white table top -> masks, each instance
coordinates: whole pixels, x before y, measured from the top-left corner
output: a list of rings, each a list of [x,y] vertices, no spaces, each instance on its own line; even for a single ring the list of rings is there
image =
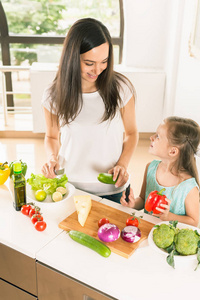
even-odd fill
[[[124,258],[114,253],[107,258],[102,257],[94,251],[75,242],[69,237],[67,233],[58,227],[59,222],[72,213],[75,209],[72,198],[64,205],[58,205],[56,209],[42,208],[44,218],[47,223],[47,229],[43,232],[39,232],[35,230],[29,218],[14,210],[10,193],[7,184],[0,186],[0,242],[53,268],[82,282],[111,296],[121,300],[144,299],[174,299],[178,297],[183,300],[187,300],[193,295],[197,296],[199,292],[200,270],[194,271],[197,261],[176,262],[176,268],[174,269],[167,264],[165,255],[159,253],[149,246],[147,240],[143,241],[138,248],[129,259]],[[92,196],[93,199],[127,212],[132,212],[132,209],[127,208],[108,200]],[[153,223],[158,223],[160,220],[154,217],[144,214],[144,219]],[[83,191],[76,190],[76,195],[85,193]],[[141,215],[141,212],[136,212],[137,216]]]

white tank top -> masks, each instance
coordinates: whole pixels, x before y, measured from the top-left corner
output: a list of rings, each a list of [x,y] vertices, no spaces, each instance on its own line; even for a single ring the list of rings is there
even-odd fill
[[[99,173],[107,173],[109,169],[115,166],[122,152],[124,127],[119,109],[112,121],[109,120],[102,122],[101,121],[105,108],[103,101],[98,91],[91,93],[85,93],[82,95],[83,99],[83,106],[81,111],[74,121],[67,125],[61,127],[61,147],[59,153],[59,160],[60,166],[65,168],[65,172],[70,183],[71,183],[77,188],[99,196],[119,193],[125,189],[125,187],[116,188],[114,185],[104,184],[98,181],[97,177]],[[122,82],[120,94],[123,102],[122,107],[126,105],[132,96],[133,96],[128,86],[123,83]],[[49,110],[50,110],[50,101],[47,93],[45,93],[43,99],[43,106]]]

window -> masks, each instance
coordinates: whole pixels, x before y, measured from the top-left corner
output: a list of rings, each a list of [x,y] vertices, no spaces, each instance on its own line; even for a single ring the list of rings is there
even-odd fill
[[[110,32],[112,37],[114,48],[114,56],[116,64],[121,63],[122,58],[123,40],[124,21],[123,14],[123,5],[122,0],[30,0],[2,0],[0,3],[0,40],[1,44],[0,57],[0,64],[7,65],[21,65],[30,66],[34,62],[40,62],[44,63],[53,62],[57,63],[59,60],[65,35],[72,24],[78,19],[85,17],[92,17],[101,21],[106,25]],[[12,92],[12,78],[10,73],[6,73],[6,89]],[[7,97],[8,106],[14,106],[13,96],[9,95]]]

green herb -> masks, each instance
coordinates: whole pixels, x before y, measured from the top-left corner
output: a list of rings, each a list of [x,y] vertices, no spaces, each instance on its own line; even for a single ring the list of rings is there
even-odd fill
[[[198,247],[197,256],[197,260],[198,262],[196,267],[195,270],[195,272],[200,264],[200,241],[198,241]]]
[[[169,255],[168,254],[166,261],[167,259],[167,263],[172,267],[175,268],[174,255],[174,251],[176,250],[172,250]]]

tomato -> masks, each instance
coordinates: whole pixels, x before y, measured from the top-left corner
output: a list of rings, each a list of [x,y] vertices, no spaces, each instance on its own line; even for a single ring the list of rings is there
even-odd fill
[[[107,218],[103,218],[99,220],[98,223],[98,227],[100,227],[105,224],[108,223],[110,223],[108,219]]]
[[[137,217],[136,218],[135,213],[132,213],[132,216],[127,219],[126,222],[126,226],[133,226],[138,227],[140,222],[140,218],[143,218],[143,216]]]
[[[38,221],[43,221],[43,218],[41,214],[39,213],[34,215],[31,217],[32,224],[33,223],[34,224]]]
[[[23,214],[29,216],[29,213],[32,208],[32,206],[30,205],[23,205],[21,208],[22,215]]]
[[[29,212],[29,216],[31,217],[36,214],[40,214],[40,208],[36,207],[32,208],[31,209]]]
[[[126,222],[126,226],[133,226],[138,227],[139,223],[138,219],[135,217],[131,217],[127,219]]]
[[[40,231],[44,231],[45,230],[47,225],[46,222],[42,221],[37,221],[34,225],[36,230]]]

